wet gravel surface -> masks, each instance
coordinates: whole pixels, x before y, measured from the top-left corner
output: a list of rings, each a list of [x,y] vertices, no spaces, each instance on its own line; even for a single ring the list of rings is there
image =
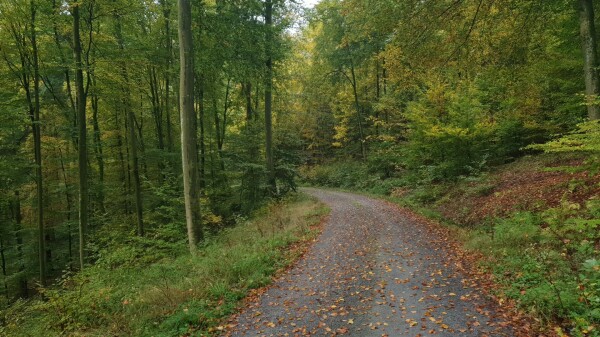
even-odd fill
[[[315,189],[303,189],[305,193],[315,196],[331,208],[331,213],[318,240],[296,264],[253,303],[249,303],[234,321],[226,336],[410,336],[512,336],[512,332],[496,319],[495,311],[473,281],[458,271],[445,246],[446,241],[428,226],[411,220],[401,209],[387,202],[359,195]]]

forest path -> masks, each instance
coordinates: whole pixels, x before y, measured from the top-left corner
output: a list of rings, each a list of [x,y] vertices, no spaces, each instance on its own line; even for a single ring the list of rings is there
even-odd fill
[[[453,253],[448,247],[448,241],[435,226],[415,221],[401,209],[387,202],[355,194],[306,188],[304,192],[316,197],[332,209],[321,236],[308,252],[285,274],[275,281],[273,285],[253,303],[249,304],[234,321],[232,331],[227,332],[227,336],[413,336],[513,336],[512,332],[495,318],[495,312],[473,281],[459,271],[456,265],[458,260],[451,257]]]

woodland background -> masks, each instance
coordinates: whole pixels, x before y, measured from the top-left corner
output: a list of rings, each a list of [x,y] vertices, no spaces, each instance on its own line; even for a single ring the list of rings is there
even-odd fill
[[[309,228],[324,211],[315,202],[294,194],[298,177],[302,183],[366,191],[391,196],[402,203],[459,226],[468,247],[485,252],[488,269],[497,277],[501,296],[529,312],[556,334],[596,335],[600,316],[598,157],[600,151],[598,58],[595,20],[600,6],[592,0],[405,0],[324,0],[310,11],[291,0],[222,0],[190,1],[160,0],[5,0],[0,3],[0,183],[1,332],[10,335],[168,335],[217,333],[220,322],[249,290],[267,284],[272,273],[293,259],[281,249],[315,235]],[[191,191],[183,188],[182,169],[191,166],[198,176]],[[177,10],[188,4],[187,22]],[[193,44],[181,43],[185,31]]]

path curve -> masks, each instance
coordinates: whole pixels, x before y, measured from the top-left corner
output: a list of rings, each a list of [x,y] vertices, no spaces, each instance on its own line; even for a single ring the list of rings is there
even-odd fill
[[[431,226],[414,221],[399,208],[387,202],[355,194],[308,188],[303,191],[319,199],[331,208],[331,213],[317,242],[286,274],[281,276],[255,303],[251,303],[236,317],[227,336],[358,336],[372,337],[429,336],[513,336],[512,332],[496,319],[495,311],[475,284],[459,271],[452,259],[446,258],[451,252],[444,247],[446,241]]]

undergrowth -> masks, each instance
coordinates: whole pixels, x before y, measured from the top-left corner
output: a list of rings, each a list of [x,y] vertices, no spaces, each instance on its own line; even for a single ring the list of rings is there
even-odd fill
[[[315,237],[316,233],[313,227],[327,211],[322,205],[306,196],[299,195],[274,203],[260,210],[252,220],[239,219],[239,224],[209,238],[196,257],[188,254],[185,242],[167,240],[169,229],[162,229],[161,235],[130,239],[127,245],[115,245],[106,240],[106,247],[98,249],[97,263],[74,276],[66,272],[58,288],[42,290],[43,301],[39,299],[19,302],[1,313],[0,335],[5,336],[194,336],[206,336],[217,332],[223,320],[234,312],[240,301],[250,290],[267,285],[275,273],[290,264],[300,252],[287,247]]]
[[[496,218],[487,225],[470,232],[467,237],[467,246],[485,254],[484,266],[493,272],[505,298],[516,299],[522,308],[548,324],[559,323],[569,335],[574,337],[593,336],[600,336],[600,266],[598,245],[600,241],[599,227],[600,221],[595,214],[600,210],[594,201],[581,210],[579,205],[567,203],[541,213],[519,212],[508,218]]]

